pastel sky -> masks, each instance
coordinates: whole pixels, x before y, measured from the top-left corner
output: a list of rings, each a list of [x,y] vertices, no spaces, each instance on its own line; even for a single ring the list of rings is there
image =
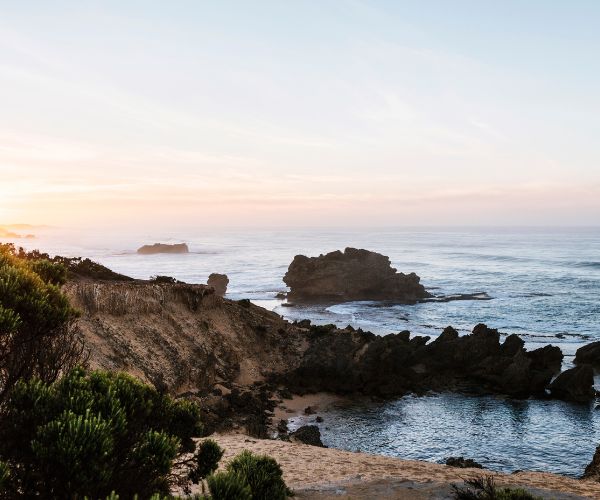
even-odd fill
[[[600,222],[600,30],[600,2],[535,0],[375,1],[360,0],[236,1],[0,1],[0,222],[23,222],[61,225],[110,224],[277,225],[470,225],[588,225]]]

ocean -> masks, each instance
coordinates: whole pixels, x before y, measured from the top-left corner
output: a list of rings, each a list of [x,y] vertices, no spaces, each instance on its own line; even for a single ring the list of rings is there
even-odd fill
[[[571,365],[576,348],[600,338],[600,228],[452,228],[306,229],[192,230],[98,233],[43,229],[36,240],[23,240],[27,247],[64,255],[89,257],[121,273],[140,279],[163,274],[191,283],[205,283],[210,272],[226,273],[230,280],[227,297],[235,299],[247,298],[292,320],[310,318],[314,323],[348,325],[381,334],[409,330],[414,334],[436,337],[449,324],[466,334],[479,322],[509,334],[520,334],[530,350],[547,344],[559,345],[565,355],[564,368]],[[352,404],[338,406],[323,413],[324,422],[320,425],[325,445],[407,458],[441,461],[448,456],[465,455],[494,470],[511,471],[522,469],[547,471],[580,476],[600,441],[600,412],[591,405],[578,405],[554,401],[516,401],[499,397],[433,394],[422,397],[407,396],[390,402],[357,401]],[[282,278],[296,253],[312,256],[347,247],[365,248],[387,255],[399,272],[416,272],[426,288],[436,295],[485,292],[492,300],[457,301],[402,305],[364,301],[330,305],[286,307],[275,295],[286,290]],[[141,256],[135,254],[136,247],[152,242],[187,242],[190,254]],[[290,422],[295,427],[315,418],[299,417]]]

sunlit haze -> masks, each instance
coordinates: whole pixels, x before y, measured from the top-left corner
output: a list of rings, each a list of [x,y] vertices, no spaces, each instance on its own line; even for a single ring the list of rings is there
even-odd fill
[[[591,225],[600,221],[600,65],[599,1],[513,1],[341,1],[3,2],[0,8],[0,224],[21,222],[62,226],[104,225],[289,226],[372,225]]]

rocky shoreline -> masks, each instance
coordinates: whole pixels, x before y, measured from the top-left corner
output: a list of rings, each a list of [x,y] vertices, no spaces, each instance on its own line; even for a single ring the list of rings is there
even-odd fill
[[[422,394],[428,391],[452,391],[500,394],[517,398],[553,398],[584,402],[594,399],[592,368],[587,364],[580,364],[553,379],[560,372],[563,355],[558,347],[549,345],[532,351],[525,350],[523,339],[511,334],[501,343],[501,333],[482,324],[476,326],[471,334],[462,336],[450,326],[436,339],[412,335],[408,331],[382,336],[349,327],[339,329],[332,325],[312,325],[308,320],[292,323],[245,300],[234,301],[218,296],[212,286],[132,281],[73,280],[64,287],[72,302],[83,312],[78,324],[91,352],[91,362],[94,366],[128,371],[173,393],[201,398],[215,415],[215,421],[229,422],[233,415],[244,415],[241,423],[258,435],[265,435],[270,413],[284,393],[304,394],[324,391],[345,395],[357,394],[380,398],[398,397],[408,393]]]

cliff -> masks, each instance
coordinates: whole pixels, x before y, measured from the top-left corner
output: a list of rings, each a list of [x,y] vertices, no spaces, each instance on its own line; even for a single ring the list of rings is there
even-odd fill
[[[69,282],[65,287],[65,291],[74,305],[82,312],[79,325],[89,349],[91,366],[130,372],[143,380],[163,386],[174,393],[211,391],[216,385],[238,384],[247,386],[265,379],[268,375],[285,371],[300,355],[302,340],[299,329],[283,320],[278,315],[253,305],[247,301],[236,302],[224,299],[216,295],[213,288],[203,285],[173,284],[161,284],[145,282],[113,282],[80,280]]]

